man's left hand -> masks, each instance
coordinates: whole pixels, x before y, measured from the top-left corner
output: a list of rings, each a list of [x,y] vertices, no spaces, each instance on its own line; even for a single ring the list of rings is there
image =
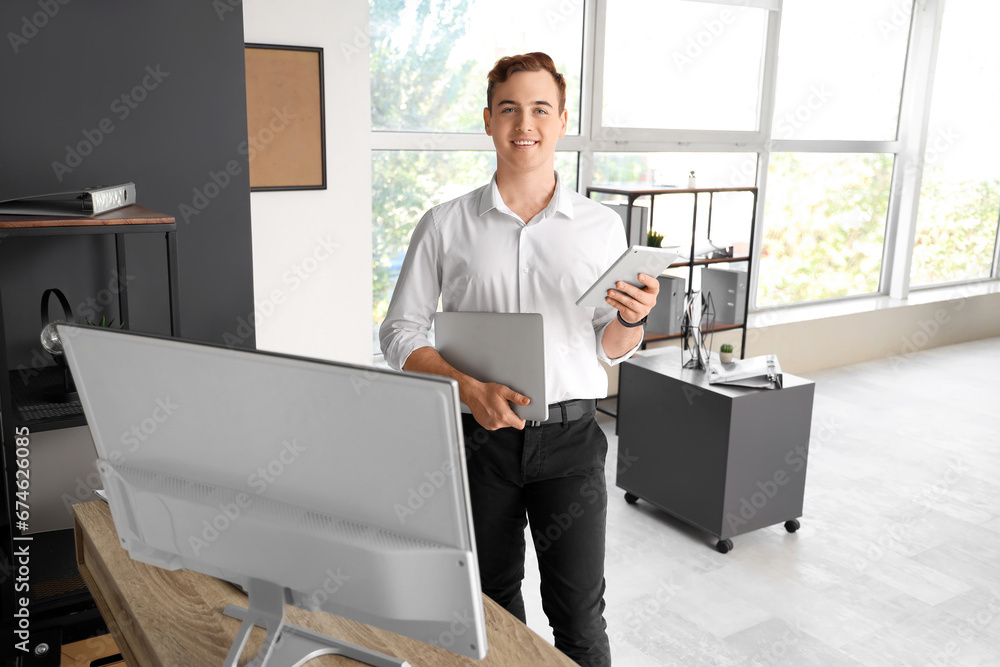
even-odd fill
[[[656,278],[643,274],[638,274],[638,279],[645,287],[639,288],[622,281],[618,282],[615,289],[609,290],[606,302],[616,308],[626,322],[635,323],[647,316],[656,303],[656,298],[659,291],[659,282]]]

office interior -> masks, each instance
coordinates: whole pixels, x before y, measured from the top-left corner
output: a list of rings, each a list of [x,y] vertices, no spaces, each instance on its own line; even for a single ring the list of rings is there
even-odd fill
[[[629,452],[619,448],[615,417],[598,418],[609,438],[608,621],[615,664],[641,667],[667,665],[985,665],[1000,662],[1000,434],[994,380],[1000,370],[1000,277],[996,165],[977,161],[987,222],[971,231],[927,236],[926,228],[967,225],[966,219],[928,219],[923,187],[953,155],[994,154],[1000,93],[991,43],[949,31],[997,28],[1000,17],[990,3],[962,0],[894,0],[816,4],[802,0],[677,0],[643,5],[612,0],[544,0],[498,11],[498,27],[530,22],[541,37],[521,48],[518,36],[497,35],[489,60],[511,50],[550,50],[544,36],[579,26],[578,97],[567,102],[578,129],[562,140],[560,164],[575,165],[574,187],[584,193],[605,154],[685,156],[698,161],[698,187],[757,186],[746,330],[722,333],[711,343],[738,342],[745,356],[777,354],[784,371],[816,382],[801,530],[789,534],[780,524],[737,536],[731,553],[717,553],[714,539],[644,502],[626,503],[614,481]],[[373,343],[375,228],[372,199],[385,175],[372,168],[374,156],[412,150],[438,154],[489,151],[493,144],[481,133],[380,127],[371,110],[379,42],[370,20],[388,12],[380,0],[134,3],[10,1],[0,9],[9,42],[0,59],[0,78],[22,93],[1,109],[0,198],[134,180],[140,204],[177,218],[180,319],[187,339],[365,365],[383,365]],[[816,283],[813,296],[790,302],[761,276],[774,262],[780,236],[769,235],[769,220],[781,212],[779,157],[884,156],[877,242],[860,265],[831,262],[831,275],[801,267],[791,271],[791,283]],[[323,48],[325,188],[250,192],[244,54],[245,43]],[[31,313],[20,320],[6,314],[9,366],[31,369],[38,296],[54,284],[71,285],[73,304],[99,298],[113,283],[114,247],[103,239],[32,239],[1,264],[4,311]],[[730,35],[751,51],[750,84],[721,94],[705,81],[707,100],[749,95],[749,125],[706,129],[649,128],[613,118],[603,94],[611,89],[631,99],[623,108],[698,105],[698,94],[664,98],[654,92],[663,70],[705,67],[714,77],[745,63],[714,62]],[[80,427],[35,433],[34,519],[42,532],[72,528],[71,507],[98,486],[88,431]],[[169,333],[166,263],[160,244],[129,240],[130,319],[141,332]],[[920,278],[921,238],[953,239],[955,251],[977,256],[978,271]],[[626,28],[646,36],[650,15],[698,16],[673,33],[679,42],[651,63]],[[817,74],[782,99],[781,49],[810,43],[823,44],[810,54]],[[970,66],[969,115],[938,119],[935,104],[956,75],[954,62]],[[530,628],[551,642],[529,550],[524,588]],[[886,88],[897,112],[889,126],[863,126]],[[810,130],[845,114],[862,119],[860,135]],[[632,90],[614,88],[613,53],[628,52]],[[632,173],[647,183],[684,183],[688,168]],[[869,45],[883,61],[830,55],[836,43]],[[822,289],[846,274],[870,277],[837,293]],[[733,171],[731,156],[753,155],[750,172]],[[414,20],[416,2],[400,3],[400,26]],[[957,45],[968,47],[975,60],[948,60]],[[674,339],[649,343],[643,354],[680,343]],[[609,392],[618,394],[618,370],[609,368]],[[791,100],[787,114],[775,113],[781,99]],[[847,69],[832,85],[823,77]],[[872,98],[851,96],[855,84]],[[472,2],[470,14],[492,3]],[[817,245],[834,237],[816,233]]]

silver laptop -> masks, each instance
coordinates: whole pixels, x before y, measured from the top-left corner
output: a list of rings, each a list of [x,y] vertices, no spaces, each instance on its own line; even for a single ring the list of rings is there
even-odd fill
[[[460,371],[481,381],[503,384],[532,400],[527,406],[512,405],[513,410],[520,418],[531,421],[545,421],[548,417],[548,407],[545,392],[543,317],[539,313],[438,312],[435,316],[435,348],[446,361]]]

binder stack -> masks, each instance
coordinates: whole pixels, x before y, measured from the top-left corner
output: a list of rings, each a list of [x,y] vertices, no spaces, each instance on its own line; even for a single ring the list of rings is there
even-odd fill
[[[79,217],[92,217],[137,203],[134,183],[130,182],[113,186],[101,186],[65,192],[36,195],[12,199],[0,202],[0,215],[29,215]]]
[[[781,389],[783,385],[783,378],[781,368],[776,355],[770,354],[732,362],[727,364],[723,364],[715,359],[712,360],[709,380],[709,384],[723,384],[754,388]]]

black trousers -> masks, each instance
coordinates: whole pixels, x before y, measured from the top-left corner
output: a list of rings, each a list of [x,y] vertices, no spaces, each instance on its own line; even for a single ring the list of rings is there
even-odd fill
[[[604,569],[607,499],[604,464],[609,444],[592,414],[567,424],[554,423],[520,430],[508,428],[487,432],[469,415],[463,415],[468,475],[482,589],[484,593],[524,623],[525,613],[521,590],[525,557],[524,529],[529,522],[540,571],[542,605],[554,633],[555,646],[580,665],[590,667],[609,667],[611,663],[604,611]]]

